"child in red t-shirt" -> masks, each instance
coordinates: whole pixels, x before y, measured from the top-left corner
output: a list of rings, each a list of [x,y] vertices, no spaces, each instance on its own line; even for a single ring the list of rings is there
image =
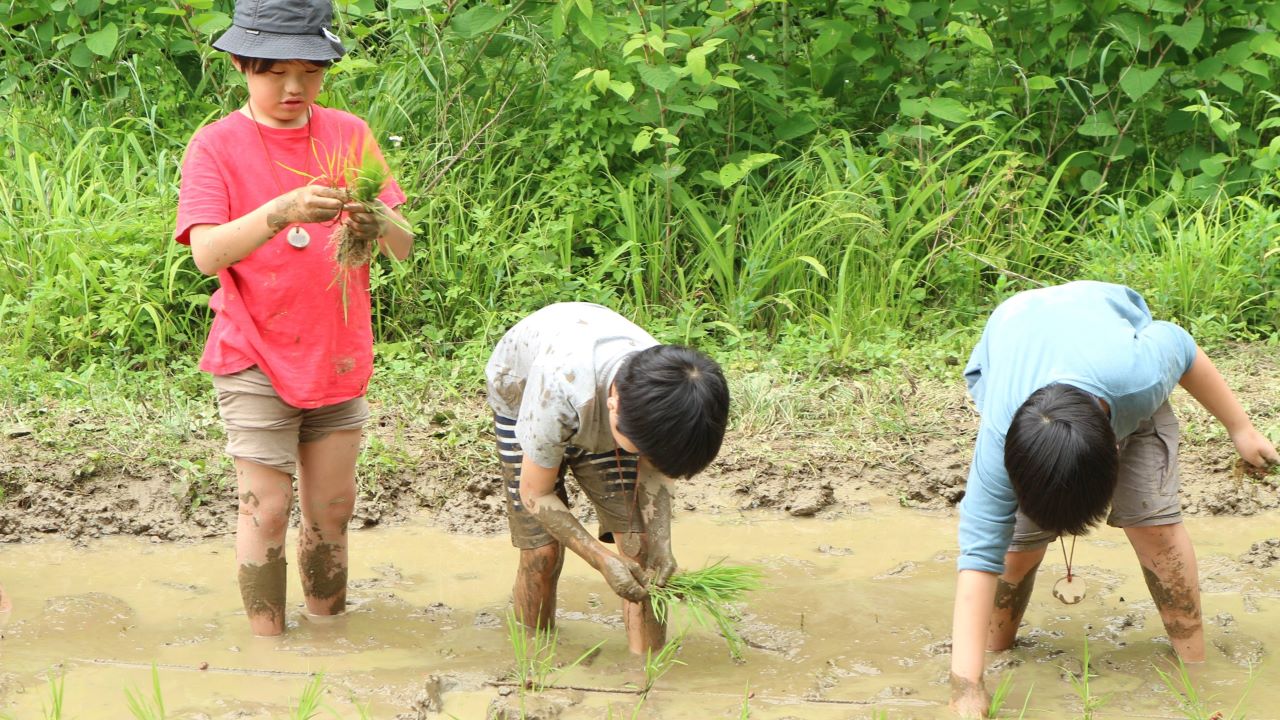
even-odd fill
[[[237,0],[233,25],[213,45],[229,53],[248,83],[248,102],[239,110],[197,131],[184,158],[175,240],[190,245],[196,265],[206,274],[217,274],[221,286],[209,301],[215,316],[199,367],[211,373],[235,466],[239,504],[236,545],[240,590],[253,632],[259,635],[279,635],[285,628],[285,536],[293,499],[292,476],[297,474],[302,523],[298,554],[307,613],[317,616],[335,615],[346,609],[347,528],[355,503],[355,464],[368,411],[364,397],[373,366],[368,265],[340,272],[330,238],[341,222],[355,236],[402,260],[410,253],[413,238],[396,209],[406,198],[392,179],[374,203],[355,203],[342,186],[344,171],[378,149],[365,122],[350,114],[314,105],[328,65],[346,52],[328,27],[332,17],[331,0]]]

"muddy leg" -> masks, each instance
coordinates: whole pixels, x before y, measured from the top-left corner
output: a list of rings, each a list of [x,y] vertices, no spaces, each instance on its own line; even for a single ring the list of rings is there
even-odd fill
[[[1141,563],[1145,580],[1157,607],[1173,648],[1184,662],[1193,663],[1204,662],[1205,656],[1197,562],[1189,535],[1184,525],[1177,524],[1124,529]]]
[[[238,577],[242,598],[252,631],[259,636],[279,635],[284,631],[286,562],[284,555],[284,544],[292,501],[292,478],[281,471],[241,459],[235,459],[239,506],[236,537],[236,557],[239,568]]]
[[[330,433],[321,439],[299,445],[299,492],[302,527],[298,547],[298,559],[307,613],[323,616],[339,614],[345,610],[348,573],[348,525],[354,510],[356,488],[355,467],[362,436],[362,430],[345,430]]]
[[[1046,547],[1033,550],[1007,552],[1005,559],[1005,571],[997,580],[994,610],[989,627],[987,649],[993,651],[1005,650],[1012,646],[1029,602],[1034,585],[1036,573],[1046,551]]]
[[[521,550],[518,570],[513,592],[514,611],[517,619],[526,627],[547,630],[554,628],[555,622],[557,584],[563,566],[564,552],[559,542],[553,542],[538,548]]]
[[[653,612],[651,600],[646,599],[639,603],[623,600],[622,612],[628,638],[629,649],[634,654],[643,656],[650,652],[657,653],[666,643],[666,626],[658,621]],[[646,559],[644,549],[647,536],[642,533],[615,533],[615,541],[622,554],[635,560],[645,567]]]

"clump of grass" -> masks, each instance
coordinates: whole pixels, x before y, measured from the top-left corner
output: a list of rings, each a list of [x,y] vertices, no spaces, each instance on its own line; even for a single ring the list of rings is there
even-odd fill
[[[310,678],[303,690],[296,707],[291,711],[290,720],[311,720],[319,715],[322,705],[322,697],[324,690],[323,673],[317,673]]]
[[[988,720],[994,720],[999,717],[1000,712],[1007,701],[1009,694],[1012,689],[1013,673],[1008,673],[1001,680],[992,695],[986,716]],[[1034,685],[1026,694],[1022,708],[1017,716],[1020,720],[1025,717]]]
[[[60,676],[55,680],[51,674],[48,679],[51,706],[46,708],[42,703],[42,712],[44,720],[61,720],[63,712],[63,701],[65,676]]]
[[[152,698],[147,698],[141,692],[127,689],[125,692],[130,712],[136,720],[165,720],[166,716],[161,690],[157,666],[152,665]]]
[[[1095,676],[1090,672],[1091,659],[1087,637],[1084,643],[1081,672],[1078,676],[1067,670],[1073,688],[1082,703],[1082,720],[1092,720],[1095,712],[1104,704],[1105,698],[1094,695],[1090,686],[1090,679]]]
[[[698,624],[718,631],[725,638],[732,656],[738,659],[741,655],[742,639],[736,628],[738,617],[731,604],[742,600],[747,593],[762,587],[763,571],[755,566],[736,566],[717,563],[701,570],[677,573],[671,577],[665,586],[652,586],[649,591],[655,616],[660,622],[667,623],[672,605],[679,603],[684,605]]]
[[[1248,681],[1239,699],[1228,713],[1221,711],[1211,711],[1208,706],[1209,698],[1201,697],[1182,660],[1178,657],[1176,667],[1173,672],[1166,672],[1159,667],[1155,668],[1157,673],[1164,684],[1177,699],[1180,713],[1189,720],[1245,720],[1244,705],[1257,677],[1256,668],[1250,667]]]

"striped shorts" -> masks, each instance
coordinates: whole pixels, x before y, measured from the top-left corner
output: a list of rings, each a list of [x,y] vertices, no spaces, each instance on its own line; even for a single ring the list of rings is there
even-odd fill
[[[636,485],[639,456],[618,449],[600,453],[590,453],[569,445],[559,469],[555,493],[568,505],[565,483],[566,471],[570,471],[595,508],[599,523],[598,538],[604,542],[614,542],[613,533],[643,532],[644,526],[638,507]],[[495,415],[495,432],[505,492],[507,513],[513,546],[522,549],[532,549],[551,544],[555,540],[523,506],[520,499],[520,477],[523,452],[515,436],[516,420]]]

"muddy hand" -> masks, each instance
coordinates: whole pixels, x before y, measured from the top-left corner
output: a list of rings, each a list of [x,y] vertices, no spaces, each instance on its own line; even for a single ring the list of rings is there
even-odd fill
[[[654,558],[648,572],[648,577],[651,585],[662,587],[665,586],[671,577],[677,571],[677,562],[669,551],[661,554]]]
[[[384,234],[387,221],[386,216],[387,210],[385,205],[378,199],[368,203],[349,202],[342,208],[349,213],[348,220],[348,228],[354,237],[362,240],[371,241],[375,240]]]
[[[642,602],[648,595],[644,585],[645,580],[643,568],[636,562],[628,558],[621,557],[611,552],[605,552],[600,570],[612,590],[622,598],[635,602]]]
[[[308,184],[289,192],[277,199],[274,210],[269,219],[274,225],[280,220],[289,223],[325,222],[333,219],[343,210],[345,195],[342,190],[325,186]]]
[[[1267,467],[1273,465],[1280,464],[1280,458],[1273,444],[1265,436],[1250,425],[1242,431],[1231,437],[1241,458],[1252,465],[1259,467]]]

